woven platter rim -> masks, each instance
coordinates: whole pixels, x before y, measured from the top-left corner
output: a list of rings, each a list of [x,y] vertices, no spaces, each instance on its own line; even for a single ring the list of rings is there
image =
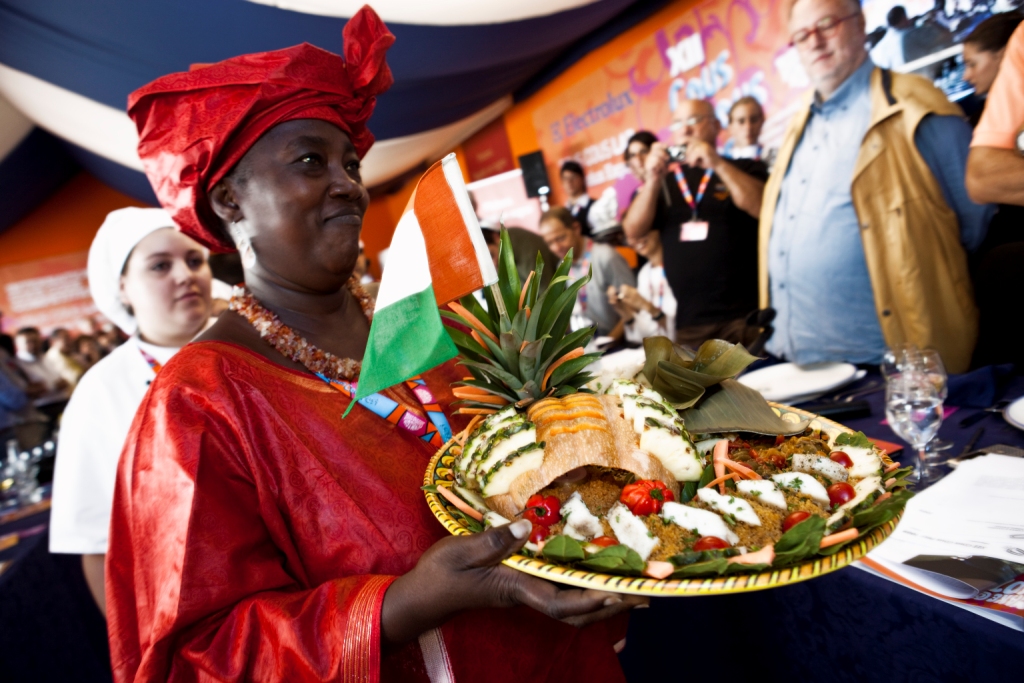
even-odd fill
[[[504,561],[506,565],[528,574],[566,585],[629,594],[666,597],[742,593],[784,586],[819,577],[847,566],[860,559],[892,534],[902,516],[902,510],[896,517],[875,529],[867,536],[847,545],[837,553],[779,569],[770,569],[755,573],[715,577],[680,579],[657,579],[606,574],[570,568],[521,555],[514,555]],[[452,511],[455,507],[439,495],[430,491],[424,491],[430,511],[452,535],[469,535],[473,533]],[[424,486],[444,485],[452,482],[451,467],[445,467],[442,459],[454,442],[454,438],[442,446],[431,459],[424,477]],[[846,433],[853,433],[852,429],[836,422],[801,409],[769,401],[770,406],[816,420]]]

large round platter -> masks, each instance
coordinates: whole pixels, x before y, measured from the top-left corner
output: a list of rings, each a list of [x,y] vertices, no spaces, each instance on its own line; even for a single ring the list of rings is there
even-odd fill
[[[520,555],[513,555],[503,563],[531,575],[571,586],[623,593],[656,596],[688,596],[747,592],[777,587],[808,580],[840,569],[863,557],[893,532],[901,515],[892,520],[874,529],[869,535],[847,545],[835,554],[821,557],[781,569],[771,569],[756,573],[707,578],[673,579],[658,580],[649,578],[612,575],[579,570]],[[449,441],[432,458],[425,474],[424,486],[449,486],[454,482],[451,467],[454,457],[449,452],[455,441]],[[453,514],[454,506],[437,494],[427,490],[426,499],[432,512],[450,533],[457,535],[468,535],[472,534],[458,515]],[[770,404],[784,412],[792,412],[806,419],[817,419],[830,433],[853,432],[849,428],[803,410],[775,403]]]

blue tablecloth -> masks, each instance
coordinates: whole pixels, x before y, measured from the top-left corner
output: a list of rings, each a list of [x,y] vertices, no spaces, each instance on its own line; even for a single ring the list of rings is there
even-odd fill
[[[14,683],[72,681],[79,683],[109,683],[111,676],[105,620],[93,601],[83,576],[80,556],[50,554],[48,550],[48,532],[41,532],[25,537],[16,545],[0,553],[0,561],[15,560],[0,577],[0,680]],[[0,526],[0,535],[16,531],[35,530],[39,525],[49,523],[49,510]]]
[[[717,680],[810,681],[1024,681],[1024,633],[850,566],[835,573],[800,584],[748,594],[652,600],[651,608],[633,612],[626,650],[619,656],[629,681],[677,680],[714,676]],[[978,427],[986,428],[976,447],[1000,443],[1024,448],[1024,434],[995,414],[970,427],[960,428],[959,421],[980,411],[962,407],[943,424],[939,436],[954,443],[951,453],[958,454]],[[871,405],[872,415],[845,424],[878,439],[901,442],[887,425],[880,424],[884,417],[884,390],[864,397]],[[1007,377],[996,393],[996,398],[1012,399],[1024,395],[1024,377]],[[869,376],[859,383],[864,386],[874,378]]]

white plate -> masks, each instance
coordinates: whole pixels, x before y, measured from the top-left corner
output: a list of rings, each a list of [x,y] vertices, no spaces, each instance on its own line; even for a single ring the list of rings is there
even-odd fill
[[[1024,396],[1016,400],[1004,409],[1004,417],[1008,423],[1019,429],[1024,430]]]
[[[809,400],[829,391],[840,387],[856,379],[858,370],[854,365],[847,363],[824,363],[800,366],[794,363],[782,363],[757,370],[741,376],[738,381],[760,392],[766,400],[784,403]]]

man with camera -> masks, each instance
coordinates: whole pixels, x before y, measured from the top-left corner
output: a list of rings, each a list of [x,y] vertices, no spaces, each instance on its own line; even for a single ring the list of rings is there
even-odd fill
[[[655,229],[660,233],[664,251],[664,272],[678,303],[676,318],[676,342],[696,347],[706,339],[716,338],[750,344],[758,330],[747,326],[745,317],[757,308],[757,247],[758,217],[767,171],[764,162],[748,159],[727,160],[717,153],[715,143],[721,127],[711,104],[703,100],[684,100],[677,105],[671,127],[674,145],[666,148],[649,133],[639,132],[631,138],[624,156],[631,169],[642,182],[622,220],[626,238],[633,242]]]

